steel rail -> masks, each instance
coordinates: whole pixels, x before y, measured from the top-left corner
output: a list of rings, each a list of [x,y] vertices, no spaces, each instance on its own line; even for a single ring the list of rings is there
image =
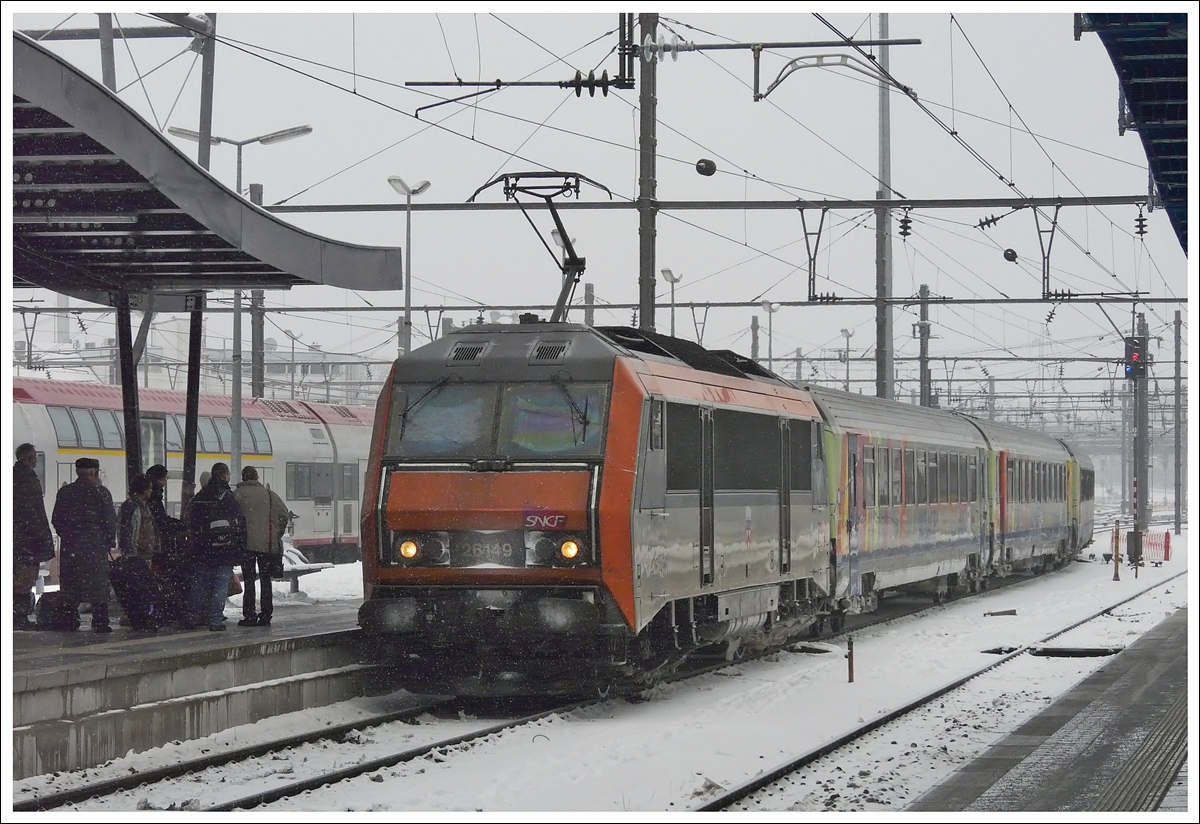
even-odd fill
[[[772,784],[784,777],[861,738],[867,734],[928,704],[968,682],[1027,653],[1032,649],[1089,622],[1186,574],[1185,570],[1055,632],[1037,641],[1027,644],[972,672],[909,702],[874,720],[858,727],[809,751],[718,796],[691,811],[696,812],[725,810],[735,803]]]

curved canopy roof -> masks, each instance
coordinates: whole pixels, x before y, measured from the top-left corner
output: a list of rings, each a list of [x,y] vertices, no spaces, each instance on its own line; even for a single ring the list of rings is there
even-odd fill
[[[179,150],[108,89],[24,35],[13,32],[13,286],[42,287],[113,307],[121,290],[128,290],[133,309],[153,290],[156,309],[184,308],[182,294],[198,290],[250,288],[289,288],[294,285],[321,284],[360,290],[399,289],[402,285],[401,249],[360,246],[322,238],[286,223],[228,189]],[[179,307],[169,307],[171,294],[178,295]]]
[[[1136,130],[1141,137],[1158,197],[1170,220],[1185,254],[1187,250],[1187,184],[1188,138],[1187,113],[1188,56],[1187,15],[1180,13],[1132,13],[1128,14],[1078,14],[1076,40],[1082,30],[1097,33],[1109,54],[1117,73],[1124,102],[1120,128]]]

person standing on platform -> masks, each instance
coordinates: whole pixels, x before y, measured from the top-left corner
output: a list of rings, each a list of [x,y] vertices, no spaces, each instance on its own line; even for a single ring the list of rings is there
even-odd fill
[[[210,631],[224,631],[224,608],[233,567],[241,558],[246,549],[246,522],[240,506],[229,485],[230,471],[227,465],[221,462],[214,464],[208,482],[192,499],[190,517],[192,552],[195,573],[188,619],[192,626],[206,625]]]
[[[145,475],[136,475],[129,484],[129,497],[122,503],[118,517],[118,547],[122,555],[138,556],[150,563],[154,561],[160,550],[160,543],[154,517],[148,505],[152,492],[152,483]]]
[[[152,568],[161,577],[168,596],[167,611],[169,620],[182,622],[185,618],[192,585],[193,574],[186,550],[186,538],[187,526],[183,521],[168,514],[165,505],[165,493],[168,477],[167,467],[157,463],[145,472],[152,485],[151,494],[147,504],[153,516],[159,542],[159,552]]]
[[[55,554],[54,540],[46,514],[42,487],[36,472],[37,454],[34,444],[24,443],[17,448],[13,475],[14,529],[13,583],[14,587],[14,628],[18,630],[36,629],[36,623],[28,618],[33,609],[32,587],[36,584],[41,563],[53,558]]]
[[[101,483],[99,475],[99,461],[92,458],[80,458],[75,462],[77,478],[75,482],[64,486],[58,491],[51,521],[61,540],[60,575],[63,608],[66,615],[77,614],[80,602],[91,602],[91,627],[97,633],[110,633],[108,602],[109,592],[109,552],[114,545],[116,529],[116,513],[111,495]]]
[[[283,553],[282,536],[289,522],[289,510],[277,493],[267,488],[260,482],[256,468],[248,465],[242,469],[242,479],[234,493],[243,511],[247,525],[247,538],[246,551],[241,560],[241,567],[244,587],[243,598],[243,618],[238,626],[270,626],[273,612],[272,581],[283,577]],[[259,581],[259,602],[262,609],[256,614],[255,580]]]

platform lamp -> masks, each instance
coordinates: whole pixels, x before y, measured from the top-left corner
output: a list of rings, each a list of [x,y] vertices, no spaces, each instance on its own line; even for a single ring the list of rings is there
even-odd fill
[[[682,274],[675,274],[670,268],[663,268],[660,271],[664,279],[670,284],[671,300],[671,318],[670,333],[671,337],[675,337],[675,284],[682,280]]]
[[[780,307],[779,303],[774,303],[768,299],[763,299],[761,305],[768,316],[768,370],[773,372],[773,315]]]
[[[424,180],[411,187],[399,176],[388,176],[388,182],[396,192],[405,196],[406,200],[406,238],[404,252],[404,313],[400,336],[400,342],[405,356],[411,352],[411,204],[413,195],[419,195],[430,187],[430,181]]]
[[[233,342],[232,410],[231,419],[232,434],[231,455],[231,471],[235,480],[240,476],[241,458],[241,386],[242,382],[241,337],[242,291],[235,288],[233,322],[234,331]],[[240,198],[242,194],[242,153],[245,146],[255,144],[270,145],[301,137],[311,133],[313,129],[310,125],[306,124],[259,135],[242,141],[210,134],[208,140],[211,145],[228,144],[236,147],[236,179],[235,190]],[[172,126],[167,129],[169,134],[199,143],[204,138],[198,131]]]
[[[850,339],[853,335],[855,331],[844,328],[840,330],[842,335],[846,338],[846,342],[844,355],[846,364],[846,375],[844,387],[844,391],[850,392]]]

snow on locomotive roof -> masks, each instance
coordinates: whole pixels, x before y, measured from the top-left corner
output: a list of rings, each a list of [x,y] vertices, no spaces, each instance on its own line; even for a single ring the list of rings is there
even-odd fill
[[[124,408],[121,386],[116,385],[23,378],[13,378],[13,402],[58,406],[75,406],[119,410]],[[254,417],[264,419],[338,423],[354,426],[373,426],[374,407],[329,404],[306,401],[243,398],[243,410]],[[142,412],[181,413],[185,410],[186,395],[185,391],[149,388],[139,388],[139,407]],[[229,396],[204,393],[199,398],[199,414],[225,416],[232,412],[232,400]]]

